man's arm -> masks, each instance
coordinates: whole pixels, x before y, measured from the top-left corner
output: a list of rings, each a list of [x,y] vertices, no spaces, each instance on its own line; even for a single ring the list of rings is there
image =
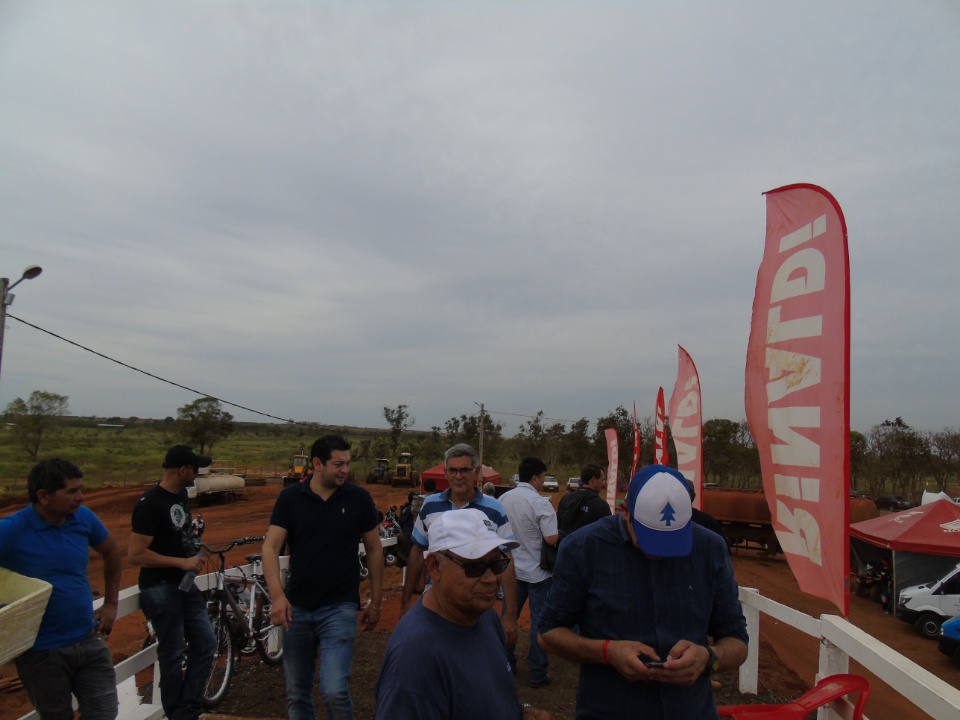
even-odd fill
[[[121,552],[118,545],[112,535],[108,535],[104,541],[97,545],[93,546],[94,550],[102,556],[103,562],[104,592],[104,602],[100,609],[95,613],[96,629],[104,636],[109,636],[116,618],[118,609],[118,600],[121,577]]]
[[[686,640],[681,640],[670,650],[664,669],[656,670],[653,679],[665,683],[683,686],[691,686],[706,672],[710,662],[710,653],[705,645],[699,645]],[[747,654],[747,645],[737,638],[726,637],[719,640],[712,646],[718,658],[717,672],[736,669],[745,661]]]
[[[418,578],[422,575],[424,564],[423,550],[418,544],[414,543],[409,555],[407,563],[405,577],[401,596],[400,615],[403,616],[408,610],[411,603],[414,588]]]
[[[262,546],[262,566],[271,602],[271,610],[270,617],[272,624],[281,626],[288,631],[292,618],[292,608],[285,594],[280,572],[280,553],[287,536],[287,529],[270,524]]]
[[[504,609],[501,618],[502,627],[509,647],[516,645],[518,632],[517,625],[518,620],[516,574],[512,554],[506,553],[511,556],[511,560],[502,576],[502,584],[504,597],[503,602]]]
[[[631,681],[661,679],[654,675],[654,671],[643,664],[643,660],[662,660],[666,658],[659,658],[653,648],[637,641],[584,638],[566,627],[556,627],[538,635],[540,645],[546,652],[579,664],[605,664],[610,665],[625,678]]]
[[[185,571],[193,571],[199,573],[203,568],[203,559],[200,555],[187,558],[163,555],[149,549],[154,537],[131,533],[128,551],[128,560],[133,566],[148,567],[175,568]]]
[[[374,528],[362,534],[361,538],[366,552],[371,590],[371,599],[364,611],[362,617],[365,631],[373,630],[379,622],[382,605],[382,584],[384,568],[383,549],[378,528]]]

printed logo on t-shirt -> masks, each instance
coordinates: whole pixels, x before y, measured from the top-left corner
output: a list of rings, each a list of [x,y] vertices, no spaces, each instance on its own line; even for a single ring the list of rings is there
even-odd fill
[[[185,508],[178,504],[173,504],[170,509],[170,516],[173,526],[177,529],[182,529],[186,523],[187,515]]]

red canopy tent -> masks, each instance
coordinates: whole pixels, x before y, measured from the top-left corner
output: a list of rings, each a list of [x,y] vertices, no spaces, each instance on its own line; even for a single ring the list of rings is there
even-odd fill
[[[884,556],[886,550],[892,557],[894,572],[894,597],[898,597],[900,589],[939,578],[949,568],[954,567],[960,554],[960,505],[949,500],[939,500],[929,504],[852,524],[850,530],[852,551],[861,563]]]
[[[447,489],[449,486],[444,469],[444,463],[433,467],[420,473],[421,483],[425,479],[433,479],[436,483],[436,490],[439,492]],[[495,485],[500,485],[502,477],[500,473],[488,466],[484,465],[482,469],[481,488],[483,483],[491,482]]]
[[[944,499],[929,504],[852,524],[850,528],[850,536],[887,549],[935,555],[960,556],[960,504]]]

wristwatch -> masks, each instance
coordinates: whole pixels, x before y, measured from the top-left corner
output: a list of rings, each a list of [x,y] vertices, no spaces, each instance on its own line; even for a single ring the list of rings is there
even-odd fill
[[[709,654],[709,660],[703,674],[709,677],[710,676],[719,670],[719,665],[720,661],[718,655],[710,645],[703,646],[706,648]]]

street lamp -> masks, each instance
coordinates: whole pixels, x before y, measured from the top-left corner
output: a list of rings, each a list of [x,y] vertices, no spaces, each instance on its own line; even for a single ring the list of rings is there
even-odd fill
[[[20,278],[11,284],[8,278],[0,278],[0,366],[2,366],[2,359],[3,343],[7,311],[7,307],[13,303],[14,295],[9,292],[24,280],[31,280],[42,274],[42,268],[38,265],[30,265],[23,272]]]

